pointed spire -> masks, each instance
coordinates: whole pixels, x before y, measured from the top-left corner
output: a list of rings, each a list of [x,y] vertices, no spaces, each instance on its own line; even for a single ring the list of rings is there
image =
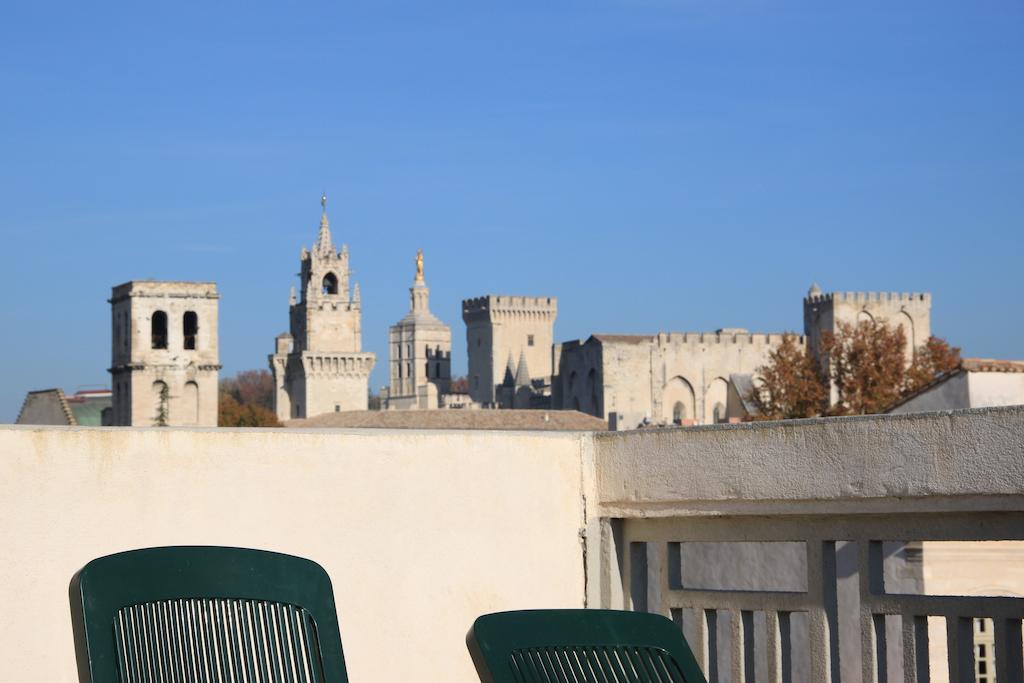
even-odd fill
[[[289,300],[290,304],[294,306],[297,302],[296,288],[293,285],[290,290],[290,295]]]
[[[333,246],[326,210],[326,206],[327,198],[325,192],[321,197],[322,213],[317,241],[316,242],[316,251],[321,254],[333,254]]]
[[[502,384],[504,386],[514,386],[515,384],[514,376],[516,371],[512,355],[510,350],[508,357],[506,368]]]
[[[811,286],[808,291],[808,297],[813,297],[821,295],[822,291],[816,282],[813,282]]]
[[[519,362],[514,381],[517,387],[530,385],[531,381],[525,355],[525,351],[521,351]]]

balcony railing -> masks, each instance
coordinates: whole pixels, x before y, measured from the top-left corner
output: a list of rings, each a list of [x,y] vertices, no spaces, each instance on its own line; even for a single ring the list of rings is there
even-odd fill
[[[680,624],[710,682],[867,681],[1024,681],[1021,624],[1024,613],[1023,598],[991,595],[930,595],[920,565],[935,562],[928,551],[934,542],[1024,541],[1022,498],[1010,491],[1020,483],[1024,450],[1019,411],[1003,411],[984,427],[980,413],[916,417],[902,423],[879,418],[693,430],[677,434],[626,435],[616,442],[600,440],[596,455],[600,501],[591,511],[599,517],[597,583],[589,592],[593,603],[661,613]],[[979,563],[960,562],[965,575],[952,581],[971,590],[991,584],[985,568],[999,567],[998,550]],[[990,654],[975,627],[994,626],[994,672]],[[944,639],[946,648],[929,648],[929,637]],[[935,651],[945,649],[946,662],[935,662]],[[630,481],[611,475],[632,471]],[[932,567],[947,572],[956,565]]]

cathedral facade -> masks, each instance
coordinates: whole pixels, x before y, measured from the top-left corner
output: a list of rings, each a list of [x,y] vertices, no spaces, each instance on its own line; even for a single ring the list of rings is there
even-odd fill
[[[279,420],[303,418],[329,412],[367,409],[369,376],[375,362],[375,354],[362,351],[360,293],[358,284],[350,283],[349,255],[347,245],[335,250],[326,212],[326,197],[321,197],[323,210],[317,239],[311,250],[303,248],[300,253],[300,296],[292,289],[290,297],[290,332],[278,335],[269,362],[275,385],[275,411]]]
[[[413,284],[409,290],[410,298],[410,309],[407,315],[389,329],[389,357],[390,381],[387,393],[386,406],[389,410],[400,409],[435,409],[440,407],[441,396],[448,393],[451,381],[451,329],[431,312],[429,306],[429,289],[425,283],[423,254],[421,249],[416,256],[416,272]]]

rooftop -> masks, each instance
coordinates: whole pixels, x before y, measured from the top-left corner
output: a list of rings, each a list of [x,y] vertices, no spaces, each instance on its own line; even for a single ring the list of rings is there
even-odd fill
[[[453,409],[421,411],[414,410],[394,411],[346,411],[324,414],[310,418],[286,421],[284,426],[294,428],[342,428],[511,430],[568,431],[607,431],[607,423],[599,418],[576,411],[548,410],[467,410]]]

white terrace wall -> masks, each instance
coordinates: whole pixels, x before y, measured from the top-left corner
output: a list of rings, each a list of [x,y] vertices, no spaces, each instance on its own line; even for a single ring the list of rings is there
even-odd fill
[[[809,680],[875,680],[874,661],[886,656],[871,637],[877,614],[944,614],[962,622],[972,616],[995,616],[1019,630],[1023,604],[1013,600],[916,600],[873,592],[883,541],[1024,540],[1024,406],[947,413],[730,425],[608,434],[375,430],[241,430],[0,426],[0,657],[3,681],[76,681],[67,591],[72,574],[93,557],[132,548],[184,544],[240,545],[311,557],[325,566],[333,581],[352,681],[475,682],[463,638],[474,617],[490,611],[537,607],[637,607],[637,594],[652,611],[728,610],[737,615],[755,611],[775,625],[767,651],[777,653],[785,614],[806,612],[811,646]],[[807,593],[783,594],[691,591],[671,585],[671,555],[678,542],[799,541],[805,546]],[[858,543],[860,608],[834,604],[837,541]],[[828,636],[849,619],[867,634],[856,657]],[[889,641],[888,653],[928,651],[923,635],[911,629]],[[753,641],[745,622],[719,641],[722,649],[742,654]],[[705,666],[711,639],[706,625],[691,641]],[[646,577],[635,571],[633,549],[646,547]],[[740,681],[744,658],[732,657],[731,681]],[[1024,670],[1011,660],[1001,665],[1023,681]],[[646,596],[635,593],[630,572],[644,583]],[[968,668],[969,656],[953,663]]]
[[[4,681],[57,683],[77,681],[67,588],[73,573],[92,558],[132,548],[185,544],[235,545],[273,550],[316,559],[332,576],[350,677],[354,681],[476,681],[463,639],[475,616],[491,611],[537,607],[581,607],[584,603],[584,575],[579,531],[582,526],[581,453],[584,436],[564,433],[440,432],[36,428],[4,426],[0,428],[0,652]]]

